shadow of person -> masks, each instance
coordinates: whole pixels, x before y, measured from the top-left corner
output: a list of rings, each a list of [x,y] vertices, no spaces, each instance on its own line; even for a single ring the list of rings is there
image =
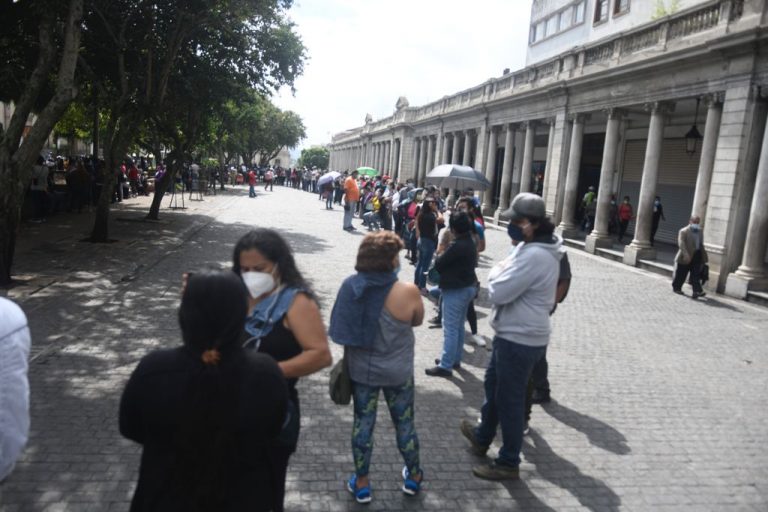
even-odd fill
[[[533,493],[524,479],[511,481],[504,481],[502,484],[509,494],[520,506],[522,510],[531,510],[548,512],[557,510],[548,506]]]
[[[724,309],[735,312],[741,313],[744,311],[739,308],[725,302],[720,301],[711,297],[707,296],[702,298],[697,299],[697,301],[708,306],[715,308]]]
[[[553,401],[546,404],[542,404],[542,408],[551,416],[561,422],[585,434],[591,444],[616,454],[623,455],[630,453],[631,450],[624,435],[606,423],[597,419],[569,408],[553,400]]]
[[[522,450],[526,460],[535,465],[537,473],[543,478],[566,490],[576,497],[581,505],[592,511],[610,512],[620,510],[621,498],[601,480],[582,473],[581,469],[575,464],[555,453],[541,435],[531,428],[527,436],[523,441]]]

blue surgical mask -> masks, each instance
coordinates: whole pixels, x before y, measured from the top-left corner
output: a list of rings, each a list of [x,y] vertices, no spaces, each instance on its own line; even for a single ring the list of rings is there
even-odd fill
[[[509,223],[507,228],[508,234],[512,240],[519,241],[523,241],[525,238],[523,228],[513,223]]]
[[[700,229],[700,225],[696,223],[691,223],[690,226],[692,230],[697,231]]]

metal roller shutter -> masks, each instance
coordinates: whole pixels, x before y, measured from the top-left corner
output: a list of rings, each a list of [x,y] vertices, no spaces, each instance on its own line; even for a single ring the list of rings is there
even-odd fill
[[[676,138],[663,140],[658,183],[655,194],[661,197],[666,221],[661,221],[656,237],[658,241],[676,244],[677,233],[680,228],[687,224],[692,206],[700,155],[700,151],[690,157],[685,150],[685,138]],[[626,142],[625,149],[622,183],[618,199],[629,194],[633,207],[637,210],[646,145],[647,140],[631,140]],[[629,225],[629,231],[634,233],[634,221]]]

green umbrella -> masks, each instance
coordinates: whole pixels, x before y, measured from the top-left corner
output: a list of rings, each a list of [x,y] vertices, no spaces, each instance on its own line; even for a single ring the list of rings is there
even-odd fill
[[[360,167],[355,170],[361,175],[366,176],[376,177],[375,176],[379,175],[379,171],[373,168],[369,167]]]

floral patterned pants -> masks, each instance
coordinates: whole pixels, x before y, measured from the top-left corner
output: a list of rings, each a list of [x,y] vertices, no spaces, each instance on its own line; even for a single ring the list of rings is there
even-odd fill
[[[353,381],[354,420],[352,438],[352,446],[356,475],[361,476],[368,475],[373,445],[373,433],[376,420],[379,392],[383,391],[391,417],[396,429],[397,444],[406,466],[413,476],[421,473],[419,462],[419,443],[414,423],[414,384],[412,376],[407,383],[401,386],[390,387],[368,386]]]

